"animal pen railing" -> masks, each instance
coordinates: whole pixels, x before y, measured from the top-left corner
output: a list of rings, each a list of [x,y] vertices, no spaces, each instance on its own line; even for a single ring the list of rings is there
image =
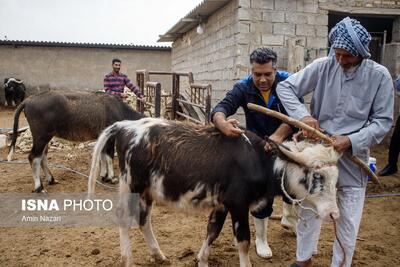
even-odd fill
[[[152,110],[153,107],[154,111],[154,117],[160,117],[161,115],[161,99],[162,95],[161,90],[161,84],[158,82],[148,82],[150,81],[146,82],[144,87],[143,90],[141,90],[144,95],[144,101],[139,101],[138,99],[137,106],[137,110],[138,110],[143,113],[145,110],[149,112],[150,112],[150,116],[153,117]],[[167,96],[164,95],[165,99]]]
[[[154,109],[154,116],[158,117],[161,116],[161,107],[163,104],[164,108],[163,117],[167,117],[178,120],[183,118],[199,124],[210,124],[211,100],[211,85],[205,84],[194,83],[193,74],[190,72],[186,73],[157,71],[137,70],[137,83],[144,95],[144,101],[137,101],[137,110],[143,113],[143,112],[148,111],[152,117],[153,115],[151,110]],[[166,87],[162,87],[160,83],[150,81],[150,75],[167,75],[172,77],[172,88],[165,90]],[[187,77],[189,85],[185,91],[180,88],[181,77]]]

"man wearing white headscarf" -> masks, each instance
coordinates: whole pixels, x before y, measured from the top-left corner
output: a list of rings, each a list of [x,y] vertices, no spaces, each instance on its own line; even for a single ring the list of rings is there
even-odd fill
[[[347,17],[338,23],[331,31],[329,35],[329,40],[331,44],[331,51],[328,57],[318,59],[297,73],[277,85],[277,93],[283,105],[290,116],[303,122],[332,136],[333,146],[338,152],[351,155],[356,155],[367,162],[369,155],[369,147],[380,142],[391,127],[393,119],[393,84],[388,70],[383,66],[371,60],[368,46],[371,39],[370,35],[367,31],[358,21]],[[343,157],[338,161],[339,177],[337,187],[337,200],[340,216],[337,222],[337,238],[334,243],[331,266],[350,266],[355,248],[364,202],[367,178],[360,168],[350,161],[348,155]],[[302,209],[299,214],[301,219],[297,226],[297,238],[296,261],[290,266],[312,266],[311,258],[317,246],[320,233],[321,220],[308,211]],[[311,112],[297,99],[313,91],[310,108]]]

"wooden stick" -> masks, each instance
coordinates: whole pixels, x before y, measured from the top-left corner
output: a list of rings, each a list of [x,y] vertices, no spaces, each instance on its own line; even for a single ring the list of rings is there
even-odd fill
[[[375,173],[359,158],[357,156],[351,155],[350,158],[350,160],[354,162],[357,165],[369,176],[370,176],[373,183],[376,184],[380,185],[381,184],[379,179]]]
[[[321,132],[310,126],[298,120],[289,117],[279,112],[274,111],[269,109],[252,103],[248,103],[247,105],[249,109],[251,109],[265,114],[279,119],[289,124],[307,131],[311,134],[314,134],[327,143],[327,144],[332,145],[332,140],[327,136]],[[351,156],[350,159],[352,161],[362,169],[367,175],[371,177],[373,182],[376,184],[380,184],[379,180],[375,173],[370,170],[370,169],[362,160],[355,156]]]

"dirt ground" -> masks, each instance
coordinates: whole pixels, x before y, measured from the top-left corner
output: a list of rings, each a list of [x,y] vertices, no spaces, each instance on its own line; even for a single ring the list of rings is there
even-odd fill
[[[118,229],[110,227],[93,228],[0,228],[0,266],[119,266],[120,251]],[[370,198],[366,200],[353,266],[392,266],[400,264],[400,197],[384,197],[382,198]],[[195,258],[206,232],[207,213],[188,214],[156,204],[152,214],[153,228],[163,251],[169,259],[172,266],[195,266]],[[295,257],[295,236],[285,231],[277,220],[270,220],[268,232],[269,243],[273,251],[273,257],[267,260],[257,257],[253,240],[250,255],[253,266],[288,266]],[[0,192],[30,192],[33,188],[33,181],[29,164],[8,164],[0,162]],[[228,219],[221,234],[212,246],[209,261],[211,266],[239,266],[238,253],[232,243],[231,223]],[[59,184],[46,186],[47,192],[83,192],[87,190],[86,178],[61,169],[50,168]],[[89,170],[90,149],[86,148],[68,156],[63,151],[49,152],[49,162],[64,165],[87,174]],[[325,223],[323,227],[317,255],[314,259],[315,266],[329,266],[334,235],[332,223]],[[139,266],[156,266],[152,262],[142,236],[138,229],[132,229],[131,236],[134,263]],[[381,178],[382,186],[369,185],[366,194],[400,193],[400,173],[392,176]],[[1,108],[0,113],[0,128],[12,128],[13,110]],[[372,155],[377,158],[378,169],[382,168],[386,161],[387,149],[381,145],[373,148]],[[281,214],[281,200],[277,197],[273,214]],[[14,159],[27,161],[27,155],[17,150]],[[0,149],[0,160],[6,159],[7,149]],[[98,186],[98,191],[108,191],[112,190]],[[20,127],[27,125],[21,116]],[[252,236],[254,236],[254,227],[251,223]]]

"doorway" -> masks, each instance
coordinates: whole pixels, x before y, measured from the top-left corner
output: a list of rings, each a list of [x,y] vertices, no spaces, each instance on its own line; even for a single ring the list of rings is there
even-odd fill
[[[357,19],[368,31],[372,37],[369,47],[371,55],[371,59],[381,64],[385,51],[385,44],[391,42],[392,38],[392,34],[393,24],[394,18],[390,17],[378,16],[378,17],[365,14],[357,14],[357,15],[345,13],[339,13],[333,12],[328,14],[328,32],[340,21],[344,18],[348,16],[352,18]]]

